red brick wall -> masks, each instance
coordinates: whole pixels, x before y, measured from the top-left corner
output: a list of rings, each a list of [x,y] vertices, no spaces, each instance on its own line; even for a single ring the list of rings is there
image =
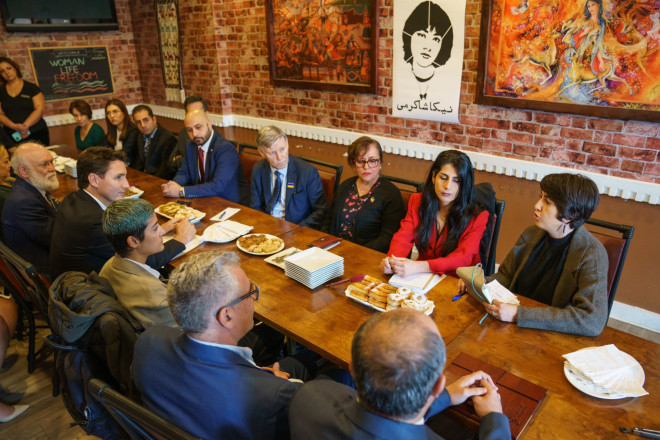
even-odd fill
[[[142,99],[136,53],[135,42],[129,9],[129,0],[115,0],[119,26],[119,31],[36,33],[7,33],[3,22],[0,26],[0,56],[6,56],[16,61],[21,67],[24,79],[34,82],[34,77],[31,66],[28,48],[62,47],[77,46],[107,45],[111,64],[115,92],[113,96],[122,100],[127,104],[139,103]],[[45,115],[67,113],[70,100],[54,102],[50,101],[46,103]],[[85,98],[93,109],[102,108],[112,96],[102,96],[91,98]]]
[[[272,87],[269,74],[265,10],[265,0],[214,0],[210,2],[195,0],[180,0],[180,10],[184,57],[184,86],[187,93],[206,96],[213,112],[255,116],[370,133],[475,151],[653,182],[660,183],[660,124],[595,118],[478,105],[474,103],[481,15],[481,0],[467,0],[464,65],[459,125],[391,117],[392,21],[393,0],[379,0],[379,84],[376,96],[335,93]],[[163,103],[163,92],[145,89],[145,100]],[[157,75],[161,72],[143,72],[143,75]]]

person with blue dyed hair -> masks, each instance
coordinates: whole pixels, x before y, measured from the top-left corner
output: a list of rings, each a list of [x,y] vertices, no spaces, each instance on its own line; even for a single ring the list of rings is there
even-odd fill
[[[163,238],[164,230],[159,224],[152,204],[142,199],[121,199],[111,203],[103,215],[103,232],[117,253],[106,262],[99,274],[109,281],[115,292],[117,299],[128,311],[136,319],[145,327],[156,325],[176,326],[167,304],[167,288],[159,272],[146,264],[147,257],[164,250]]]

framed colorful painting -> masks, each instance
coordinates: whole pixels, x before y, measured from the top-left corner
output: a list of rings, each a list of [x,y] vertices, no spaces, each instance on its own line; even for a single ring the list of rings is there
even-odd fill
[[[332,2],[320,2],[316,0],[267,0],[266,12],[267,16],[271,78],[274,85],[279,86],[325,90],[333,90],[356,93],[375,93],[377,78],[377,29],[376,0],[340,0]]]
[[[660,120],[660,0],[579,0],[575,1],[547,0],[483,0],[477,95],[477,103],[580,114],[602,117],[656,121]]]

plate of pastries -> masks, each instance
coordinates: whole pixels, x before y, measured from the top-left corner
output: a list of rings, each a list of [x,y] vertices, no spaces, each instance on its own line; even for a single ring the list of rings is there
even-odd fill
[[[398,288],[390,285],[372,276],[368,275],[362,281],[349,284],[344,292],[346,296],[356,301],[379,311],[388,311],[400,308],[408,308],[420,311],[430,316],[435,306],[434,302],[430,300],[423,294],[415,294],[408,288]]]
[[[248,234],[241,237],[237,240],[237,245],[240,250],[249,254],[256,255],[271,255],[280,251],[284,248],[284,244],[283,240],[275,236],[268,234]]]
[[[156,213],[168,219],[188,219],[192,223],[196,223],[206,216],[206,213],[199,211],[188,206],[183,205],[176,202],[171,202],[158,206],[155,210]]]

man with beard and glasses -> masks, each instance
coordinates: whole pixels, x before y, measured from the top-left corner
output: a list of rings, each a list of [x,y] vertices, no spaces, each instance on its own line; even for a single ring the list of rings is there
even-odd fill
[[[58,202],[51,196],[50,191],[57,189],[59,185],[51,154],[44,146],[34,142],[27,142],[20,145],[16,150],[11,160],[13,170],[17,178],[7,199],[2,214],[2,222],[6,243],[9,247],[27,261],[35,266],[40,273],[49,277],[49,263],[50,243]]]
[[[163,194],[167,197],[194,198],[212,196],[218,196],[231,201],[243,204],[247,206],[249,201],[249,190],[235,146],[225,139],[214,130],[207,114],[202,110],[196,109],[186,114],[184,122],[190,141],[187,145],[185,158],[181,167],[172,180],[162,185]]]

